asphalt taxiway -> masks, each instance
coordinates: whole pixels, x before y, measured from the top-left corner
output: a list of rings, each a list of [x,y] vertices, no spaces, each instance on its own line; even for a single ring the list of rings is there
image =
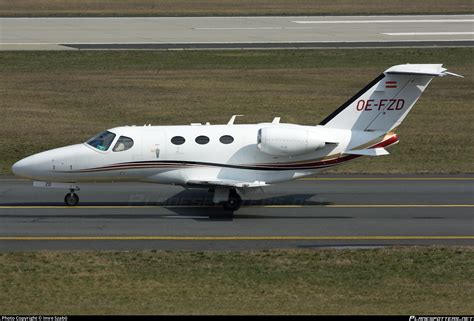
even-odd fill
[[[70,208],[62,205],[64,190],[34,188],[28,180],[0,179],[0,250],[77,249],[183,249],[206,250],[241,250],[271,248],[358,247],[373,247],[389,245],[423,245],[433,244],[456,245],[474,245],[474,175],[456,176],[325,176],[300,180],[272,186],[244,195],[244,206],[231,218],[225,217],[222,208],[211,205],[211,195],[205,190],[198,189],[186,190],[181,187],[134,183],[110,184],[81,184],[81,206]]]
[[[274,48],[332,48],[385,47],[453,47],[474,45],[474,15],[410,15],[406,16],[281,16],[247,17],[68,17],[46,18],[0,18],[0,50],[25,50],[130,49],[237,49]]]

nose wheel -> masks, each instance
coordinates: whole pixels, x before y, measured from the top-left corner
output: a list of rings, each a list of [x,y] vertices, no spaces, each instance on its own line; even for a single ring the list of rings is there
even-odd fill
[[[64,201],[67,206],[76,206],[79,202],[79,198],[77,194],[76,194],[74,190],[71,190],[71,192],[65,195]]]

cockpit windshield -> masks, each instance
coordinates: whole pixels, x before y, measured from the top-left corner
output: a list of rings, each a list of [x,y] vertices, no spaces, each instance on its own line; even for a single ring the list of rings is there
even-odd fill
[[[109,148],[113,141],[116,135],[115,134],[108,131],[104,131],[87,141],[87,144],[101,151],[105,151]]]

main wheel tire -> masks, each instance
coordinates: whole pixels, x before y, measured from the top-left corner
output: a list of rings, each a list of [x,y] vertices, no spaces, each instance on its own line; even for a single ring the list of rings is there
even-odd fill
[[[230,211],[236,211],[240,208],[242,201],[241,197],[235,191],[230,193],[227,202],[224,203],[224,209]]]
[[[67,206],[76,206],[79,202],[79,198],[77,194],[73,193],[69,193],[65,195],[64,201]]]

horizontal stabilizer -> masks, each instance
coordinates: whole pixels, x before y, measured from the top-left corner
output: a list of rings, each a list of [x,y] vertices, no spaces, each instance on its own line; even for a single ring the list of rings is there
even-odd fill
[[[259,187],[266,186],[268,185],[264,182],[260,181],[248,182],[232,180],[215,180],[195,179],[186,181],[186,186],[203,187],[211,187],[222,186],[242,188],[253,187]]]
[[[388,155],[389,153],[385,148],[379,147],[381,148],[375,148],[356,150],[350,150],[343,153],[345,154],[357,155],[366,156],[377,156]]]
[[[386,70],[384,74],[403,74],[418,75],[441,76],[445,76],[450,75],[452,76],[464,78],[463,76],[451,72],[447,72],[447,69],[442,67],[442,64],[406,64],[394,66]]]

